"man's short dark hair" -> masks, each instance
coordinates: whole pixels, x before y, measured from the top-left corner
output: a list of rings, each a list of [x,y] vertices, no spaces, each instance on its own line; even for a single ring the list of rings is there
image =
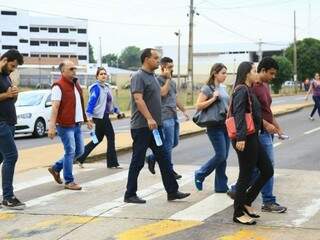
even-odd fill
[[[65,66],[65,63],[63,62],[61,62],[58,67],[58,68],[62,74],[63,67]]]
[[[267,71],[273,68],[273,69],[278,70],[279,70],[279,67],[276,61],[277,60],[275,60],[271,57],[266,57],[262,59],[258,65],[257,69],[258,73],[262,71],[263,68],[266,72]]]
[[[14,49],[11,49],[9,50],[2,55],[0,59],[7,58],[7,61],[10,62],[17,60],[18,64],[18,65],[22,65],[24,62],[23,57],[18,50]]]
[[[163,57],[162,59],[161,57],[160,64],[163,65],[164,65],[168,63],[173,63],[173,60],[171,58],[167,57]]]
[[[156,49],[152,48],[147,48],[143,50],[142,51],[140,58],[142,64],[144,63],[145,59],[146,58],[150,58],[152,55],[152,51],[156,51]]]

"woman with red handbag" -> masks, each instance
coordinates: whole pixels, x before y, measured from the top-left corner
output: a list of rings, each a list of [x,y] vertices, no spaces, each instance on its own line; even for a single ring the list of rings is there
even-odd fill
[[[259,131],[262,125],[262,121],[260,105],[258,99],[250,92],[250,88],[257,78],[257,73],[256,68],[252,62],[242,62],[238,68],[236,80],[230,106],[228,117],[226,123],[229,136],[232,138],[232,144],[237,153],[240,171],[237,183],[234,205],[234,212],[233,221],[241,224],[252,225],[256,223],[254,219],[259,217],[251,206],[252,202],[255,200],[264,184],[273,176],[273,168],[267,154],[264,151],[259,141],[258,136]],[[252,173],[256,166],[260,170],[260,175],[252,185],[250,184]],[[235,134],[232,133],[231,119],[230,115],[234,118]]]

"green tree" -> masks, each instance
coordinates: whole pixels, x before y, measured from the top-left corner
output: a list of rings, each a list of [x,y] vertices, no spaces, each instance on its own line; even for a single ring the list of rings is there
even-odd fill
[[[297,75],[299,81],[302,81],[306,78],[312,78],[314,75],[314,73],[320,71],[320,41],[316,39],[310,38],[306,38],[302,40],[297,42]],[[291,44],[289,48],[285,50],[285,56],[289,59],[292,64],[293,62],[293,44]]]
[[[108,54],[102,57],[102,63],[106,63],[109,65],[107,66],[114,67],[118,67],[118,57],[117,55],[112,53],[113,54]]]
[[[96,63],[96,61],[94,57],[94,54],[93,47],[89,42],[89,63]]]
[[[279,69],[277,73],[276,78],[272,80],[272,89],[274,92],[275,93],[279,93],[280,90],[283,83],[288,80],[292,79],[293,73],[292,68],[292,64],[286,57],[282,56],[273,56],[273,60],[274,58],[277,62],[279,66]]]
[[[128,46],[122,51],[120,56],[119,59],[119,66],[122,68],[132,70],[137,70],[141,64],[140,63],[140,48],[133,46]]]

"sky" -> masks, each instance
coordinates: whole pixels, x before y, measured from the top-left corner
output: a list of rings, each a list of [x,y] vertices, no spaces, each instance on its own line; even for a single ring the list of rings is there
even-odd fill
[[[67,0],[27,0],[0,0],[0,7],[9,7],[38,12],[78,18],[84,18],[89,20],[88,34],[90,43],[94,46],[95,57],[99,52],[99,37],[101,37],[102,47],[102,54],[114,53],[119,54],[125,47],[134,45],[141,48],[168,45],[176,45],[178,40],[174,32],[181,30],[181,45],[188,45],[188,23],[189,19],[187,15],[189,10],[190,0]],[[293,41],[293,13],[296,9],[297,23],[297,40],[307,37],[320,38],[320,0],[315,0],[194,0],[196,14],[194,18],[194,45],[222,43],[258,42],[260,38],[263,42],[274,42],[289,43]]]

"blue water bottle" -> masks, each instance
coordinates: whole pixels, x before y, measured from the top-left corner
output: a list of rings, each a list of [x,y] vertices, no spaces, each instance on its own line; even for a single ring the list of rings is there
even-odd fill
[[[96,135],[94,130],[90,131],[90,133],[91,139],[94,144],[97,144],[99,142]]]
[[[154,139],[156,143],[157,146],[162,146],[163,143],[162,142],[159,131],[157,130],[159,129],[153,129],[152,134],[153,132]]]

